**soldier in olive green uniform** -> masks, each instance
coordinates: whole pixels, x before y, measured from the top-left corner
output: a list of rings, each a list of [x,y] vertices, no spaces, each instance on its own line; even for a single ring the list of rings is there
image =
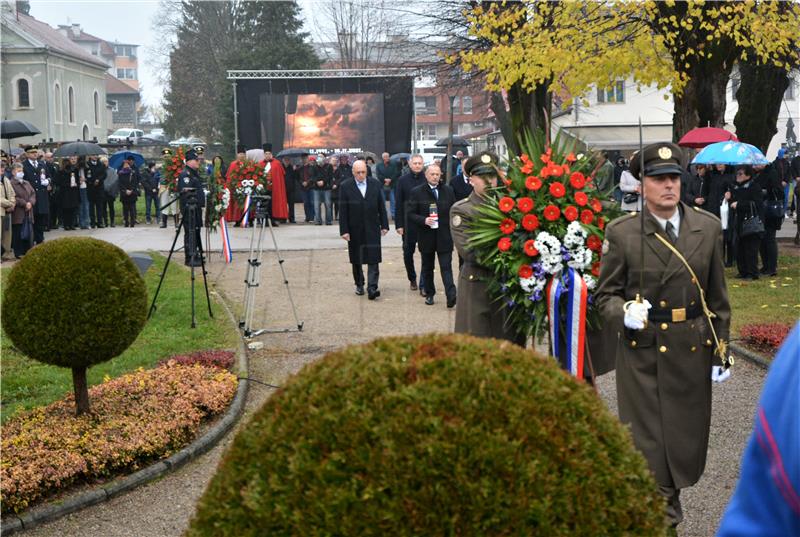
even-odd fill
[[[638,156],[632,160],[631,171],[638,179],[641,174],[645,203],[643,213],[626,215],[611,222],[607,227],[596,300],[608,329],[616,333],[616,374],[620,420],[631,426],[634,442],[645,456],[667,502],[667,515],[674,528],[683,518],[679,497],[680,489],[697,483],[704,470],[710,428],[712,368],[724,353],[724,343],[718,348],[714,341],[729,339],[730,310],[723,268],[721,223],[714,215],[680,202],[681,148],[668,142],[644,147],[643,174]],[[708,309],[713,313],[714,334],[705,315],[699,288],[703,288]],[[714,380],[722,381],[728,375],[717,366],[713,368]],[[635,303],[637,295],[648,302]],[[668,242],[681,256],[677,255],[663,241]],[[689,271],[681,257],[689,264],[695,276]]]
[[[474,189],[468,198],[456,202],[450,209],[450,227],[454,245],[464,262],[460,270],[458,285],[459,298],[456,309],[455,332],[469,334],[481,337],[489,337],[509,340],[524,347],[527,338],[518,335],[506,324],[505,306],[491,298],[488,292],[487,280],[493,276],[492,270],[478,263],[475,255],[468,247],[469,236],[467,232],[471,221],[476,217],[478,207],[487,201],[485,194],[487,189],[496,186],[498,176],[497,157],[489,153],[483,153],[470,158],[464,166],[464,172],[468,177]]]

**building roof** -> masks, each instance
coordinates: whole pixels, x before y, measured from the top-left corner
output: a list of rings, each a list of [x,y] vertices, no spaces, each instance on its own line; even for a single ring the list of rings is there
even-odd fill
[[[108,95],[117,94],[115,95],[124,94],[139,94],[139,92],[121,80],[107,73],[106,72],[105,79],[106,94]]]
[[[101,67],[104,71],[107,67],[106,63],[87,52],[51,26],[19,11],[16,16],[4,14],[3,20],[11,29],[15,28],[22,33],[24,38],[31,40],[34,46],[46,47],[66,56]]]
[[[96,42],[100,44],[100,53],[105,56],[114,56],[115,54],[112,46],[107,41],[86,32],[77,23],[72,25],[59,25],[59,31],[63,30],[67,34],[66,37],[72,41],[77,42]],[[79,31],[76,35],[75,30]]]

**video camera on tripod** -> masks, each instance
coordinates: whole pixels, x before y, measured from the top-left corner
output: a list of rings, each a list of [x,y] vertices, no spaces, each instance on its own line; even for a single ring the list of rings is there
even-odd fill
[[[188,207],[196,208],[199,202],[197,194],[198,189],[194,187],[185,187],[180,189],[179,193],[181,201],[185,202]]]
[[[270,209],[269,204],[272,198],[270,194],[260,194],[256,195],[251,195],[251,199],[255,205],[255,209],[253,212],[255,213],[255,217],[260,220],[268,217]]]

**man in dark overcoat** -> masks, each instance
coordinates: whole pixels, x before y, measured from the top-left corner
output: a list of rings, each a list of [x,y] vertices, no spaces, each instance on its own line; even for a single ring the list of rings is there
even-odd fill
[[[87,184],[87,196],[89,203],[90,224],[92,228],[104,228],[103,218],[105,203],[105,190],[104,185],[107,175],[107,168],[96,154],[87,158],[85,172]]]
[[[724,380],[730,371],[722,371],[720,356],[725,356],[724,343],[718,347],[717,340],[727,341],[729,332],[730,310],[724,275],[721,224],[717,217],[680,201],[682,149],[671,143],[659,143],[643,148],[643,167],[639,158],[632,159],[630,172],[641,180],[645,203],[642,214],[633,213],[616,219],[607,226],[598,287],[595,298],[605,323],[604,328],[616,334],[616,378],[620,420],[630,426],[636,447],[643,453],[667,503],[667,516],[674,528],[683,518],[679,490],[697,483],[704,470],[710,429],[712,382]],[[713,313],[713,329],[702,302],[700,287],[704,293],[708,309]]]
[[[357,295],[364,295],[364,282],[363,263],[368,265],[367,285],[368,297],[372,301],[381,295],[378,288],[379,276],[379,264],[382,260],[381,249],[381,239],[388,231],[389,227],[382,187],[376,179],[367,179],[367,167],[363,161],[356,161],[353,166],[354,179],[345,181],[341,186],[339,224],[341,237],[348,242],[349,259],[352,265],[353,274]]]
[[[396,205],[395,224],[396,230],[403,238],[403,259],[411,290],[419,290],[422,295],[424,286],[424,278],[420,274],[419,285],[417,283],[417,275],[413,258],[414,252],[417,247],[417,239],[416,226],[410,225],[407,216],[407,208],[411,191],[415,187],[426,184],[426,180],[423,172],[424,168],[424,161],[422,155],[414,154],[409,161],[410,172],[400,177],[397,181],[395,192]]]
[[[49,193],[52,188],[51,184],[52,178],[47,175],[47,168],[43,161],[38,159],[39,149],[35,146],[26,146],[26,159],[22,162],[23,166],[24,178],[34,189],[36,193],[36,204],[34,210],[35,215],[34,220],[34,235],[33,239],[35,244],[41,244],[44,240],[44,233],[48,227],[49,219]]]
[[[453,240],[451,235],[449,221],[450,209],[455,202],[455,197],[451,187],[441,182],[441,169],[436,165],[431,164],[425,170],[426,183],[412,189],[407,210],[408,220],[417,229],[418,245],[422,259],[422,278],[424,282],[425,299],[426,305],[433,305],[436,291],[433,275],[435,260],[438,254],[440,272],[447,298],[447,308],[456,306],[456,288],[453,278],[452,264]],[[436,216],[431,216],[432,210]]]

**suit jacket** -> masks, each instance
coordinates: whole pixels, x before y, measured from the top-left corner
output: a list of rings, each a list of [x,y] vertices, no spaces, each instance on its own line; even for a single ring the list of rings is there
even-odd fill
[[[472,185],[469,182],[468,178],[463,176],[463,174],[459,174],[451,180],[450,185],[454,193],[456,202],[457,201],[468,198],[473,189]]]
[[[664,229],[645,208],[645,212],[620,217],[607,225],[599,281],[595,297],[604,321],[604,330],[616,336],[616,365],[620,421],[631,426],[635,445],[644,455],[659,484],[683,488],[696,483],[704,471],[709,434],[711,410],[711,368],[715,360],[713,338],[705,316],[674,322],[651,322],[642,330],[628,330],[623,325],[623,304],[640,294],[656,308],[669,310],[678,308],[700,308],[700,295],[690,273],[683,264],[654,234],[667,238]],[[688,261],[704,290],[708,308],[717,315],[713,322],[718,338],[728,341],[730,312],[723,265],[721,225],[719,219],[704,211],[681,203],[679,209],[682,213],[676,248]],[[643,240],[640,233],[642,213],[645,219]],[[642,246],[644,250],[644,266],[640,266]],[[643,272],[644,278],[640,289],[640,276]]]
[[[396,229],[405,229],[404,233],[409,234],[415,238],[416,229],[406,217],[407,208],[411,191],[414,187],[427,183],[423,173],[415,174],[411,172],[398,179],[395,193],[396,201],[395,225]]]
[[[349,234],[351,238],[348,242],[349,259],[352,264],[376,264],[382,262],[381,245],[381,229],[389,230],[388,220],[382,186],[376,179],[366,178],[367,184],[366,195],[362,195],[354,179],[345,181],[340,187],[339,200],[339,217],[340,235]]]
[[[454,247],[450,229],[450,209],[455,202],[455,198],[452,189],[447,185],[440,183],[437,188],[439,195],[437,199],[427,182],[411,190],[407,209],[409,221],[416,229],[419,250],[423,253],[442,252],[452,252]],[[431,203],[436,205],[439,222],[438,229],[433,229],[425,224],[425,219],[429,216]]]

